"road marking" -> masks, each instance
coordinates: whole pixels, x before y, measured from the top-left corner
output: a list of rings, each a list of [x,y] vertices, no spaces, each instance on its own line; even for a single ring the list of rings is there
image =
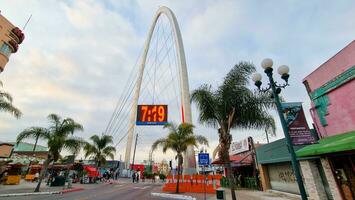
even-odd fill
[[[117,188],[123,186],[122,184],[118,185],[115,185],[112,187]]]
[[[144,189],[152,187],[150,186],[146,186],[142,187],[132,187],[135,189]]]

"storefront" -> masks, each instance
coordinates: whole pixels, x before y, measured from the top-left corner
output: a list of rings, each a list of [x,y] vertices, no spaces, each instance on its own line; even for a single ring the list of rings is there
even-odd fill
[[[237,188],[238,187],[255,189],[259,189],[259,185],[257,179],[255,178],[257,173],[257,167],[255,161],[255,153],[253,139],[249,137],[242,140],[233,142],[230,147],[230,152],[229,150],[231,164]],[[220,160],[218,155],[214,152],[213,160],[211,164],[215,166],[221,166],[225,164]],[[215,152],[219,151],[217,149]]]
[[[322,170],[326,172],[327,176],[327,182],[323,185],[333,185],[333,187],[329,187],[328,196],[335,196],[341,195],[344,199],[349,200],[354,199],[355,195],[355,152],[352,150],[355,149],[355,132],[347,133],[329,137],[320,140],[319,144],[311,145],[296,152],[299,157],[321,156],[322,164],[318,168],[323,168]],[[333,181],[337,184],[332,184]]]
[[[300,194],[299,190],[294,173],[291,162],[291,158],[287,148],[285,139],[281,139],[276,141],[275,141],[256,148],[257,161],[260,174],[260,178],[262,185],[264,191],[269,189],[296,194]],[[300,145],[298,146],[294,146],[295,151],[305,146],[306,145]]]

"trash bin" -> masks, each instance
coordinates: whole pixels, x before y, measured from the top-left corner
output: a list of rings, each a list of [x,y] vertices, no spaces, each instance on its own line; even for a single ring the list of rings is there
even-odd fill
[[[225,194],[225,190],[223,188],[220,188],[216,189],[216,199],[219,200],[226,200]]]
[[[64,186],[65,184],[65,177],[61,176],[57,176],[53,178],[50,186]]]

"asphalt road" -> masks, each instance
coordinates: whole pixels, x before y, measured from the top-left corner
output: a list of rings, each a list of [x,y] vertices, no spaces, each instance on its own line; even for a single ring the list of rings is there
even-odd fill
[[[151,196],[151,192],[160,192],[161,186],[157,185],[149,184],[140,184],[124,183],[119,184],[101,184],[94,188],[82,190],[83,191],[72,192],[63,194],[47,195],[30,196],[12,197],[0,198],[6,200],[55,200],[59,199],[66,200],[110,200],[114,199],[125,200],[133,200],[137,199],[148,200],[163,200],[166,198],[155,197]]]

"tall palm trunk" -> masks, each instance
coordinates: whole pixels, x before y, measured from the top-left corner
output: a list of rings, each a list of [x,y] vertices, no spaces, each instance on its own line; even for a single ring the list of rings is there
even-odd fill
[[[39,135],[37,135],[35,141],[34,147],[32,152],[34,156],[36,148],[39,137]],[[29,173],[30,167],[32,163],[32,161],[31,159],[28,165],[27,172],[26,170],[26,175]]]
[[[236,200],[235,187],[234,181],[231,164],[229,155],[229,151],[232,138],[232,137],[229,132],[229,130],[225,131],[226,129],[227,128],[223,129],[219,129],[220,139],[221,148],[220,153],[221,157],[225,167],[227,170],[227,176],[229,184],[231,190],[232,200]]]
[[[101,176],[99,168],[100,168],[101,162],[99,161],[98,160],[96,170],[99,175],[100,176]],[[99,177],[94,177],[95,181],[96,184],[96,179]],[[96,175],[97,175],[97,174],[96,173]],[[100,181],[101,181],[101,180],[100,179]]]
[[[176,193],[179,193],[179,182],[181,174],[182,160],[182,155],[180,153],[176,156],[178,156],[178,169],[177,178],[177,182]]]
[[[44,168],[42,168],[38,182],[38,183],[34,191],[35,192],[39,192],[40,187],[43,179],[47,172],[49,164],[52,160],[51,156],[49,155],[48,154],[46,161],[44,163]]]
[[[224,157],[226,158],[225,162],[225,166],[227,170],[227,175],[228,179],[231,192],[232,198],[234,200],[236,200],[235,187],[233,175],[231,164],[229,156],[229,151],[224,151],[226,155]]]

